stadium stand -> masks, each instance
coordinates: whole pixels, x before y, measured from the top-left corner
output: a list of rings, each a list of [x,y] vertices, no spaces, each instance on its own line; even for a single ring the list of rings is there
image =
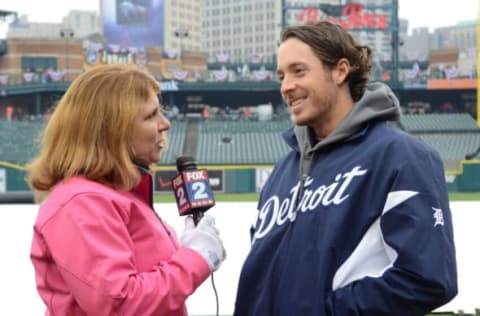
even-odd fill
[[[0,160],[20,164],[25,164],[30,160],[31,160],[38,150],[38,142],[37,142],[39,134],[42,128],[43,123],[39,121],[21,121],[13,120],[9,121],[5,120],[0,120]]]
[[[160,164],[175,164],[175,160],[178,154],[182,153],[184,145],[187,126],[187,121],[182,121],[176,120],[171,126],[171,127],[167,133],[168,137],[168,145],[167,149],[163,152]]]
[[[207,164],[273,164],[289,150],[281,138],[281,133],[291,125],[290,121],[286,120],[279,120],[277,121],[203,121],[199,124],[198,144],[196,154],[197,159],[200,163]]]
[[[406,114],[401,117],[399,127],[427,144],[436,150],[440,154],[446,170],[451,171],[455,171],[459,170],[461,161],[465,159],[475,159],[476,153],[480,146],[480,128],[478,128],[477,123],[469,114],[459,114]]]
[[[168,148],[163,154],[159,165],[175,165],[175,161],[178,155],[183,154],[193,155],[199,164],[273,164],[288,151],[288,147],[282,139],[281,134],[292,125],[288,118],[265,121],[241,119],[217,119],[173,120],[168,135]],[[480,159],[480,129],[473,117],[468,114],[404,114],[396,126],[429,145],[439,152],[447,171],[459,171],[461,161],[467,159]],[[43,124],[40,120],[28,121],[0,120],[0,160],[20,164],[26,164],[34,155],[38,148],[37,140]]]
[[[464,113],[459,113],[457,114],[406,114],[401,117],[400,122],[401,127],[410,133],[429,132],[433,133],[438,132],[444,133],[447,132],[472,132],[476,133],[480,132],[476,122],[471,115]]]
[[[480,144],[477,149],[473,152],[469,154],[465,157],[468,160],[480,160]]]
[[[425,134],[413,134],[418,138],[437,150],[441,157],[447,170],[454,170],[458,169],[460,161],[466,159],[469,153],[474,152],[478,147],[480,143],[480,133],[445,133]]]

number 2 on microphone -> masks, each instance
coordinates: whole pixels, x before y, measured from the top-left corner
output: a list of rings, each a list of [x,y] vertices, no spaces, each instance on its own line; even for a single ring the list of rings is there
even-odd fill
[[[177,201],[178,199],[178,205],[181,206],[185,205],[187,202],[187,200],[185,196],[185,192],[183,187],[179,187],[176,191]]]
[[[205,183],[201,182],[196,182],[192,184],[192,189],[194,193],[194,199],[197,200],[202,199],[206,199],[210,196],[207,195],[209,194],[204,191],[206,191],[206,187]]]
[[[208,193],[204,191],[206,191],[206,187],[205,183],[201,182],[194,182],[193,184],[192,182],[193,200],[209,199],[208,198]],[[183,205],[187,203],[187,198],[185,195],[185,191],[183,187],[179,187],[176,191],[177,201],[178,199],[178,204],[182,206]]]

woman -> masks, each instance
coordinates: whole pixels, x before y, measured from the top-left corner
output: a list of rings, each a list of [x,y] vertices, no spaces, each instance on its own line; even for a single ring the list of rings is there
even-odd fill
[[[171,124],[164,116],[158,99],[159,85],[152,76],[134,66],[108,65],[96,67],[80,75],[71,85],[52,114],[44,132],[40,155],[30,164],[29,181],[33,189],[49,191],[48,198],[42,203],[34,228],[31,256],[36,275],[37,289],[47,307],[47,315],[186,315],[185,299],[225,260],[225,252],[212,216],[206,215],[195,228],[189,216],[179,243],[174,231],[155,213],[152,204],[152,179],[148,166],[159,161],[166,139],[165,133]]]

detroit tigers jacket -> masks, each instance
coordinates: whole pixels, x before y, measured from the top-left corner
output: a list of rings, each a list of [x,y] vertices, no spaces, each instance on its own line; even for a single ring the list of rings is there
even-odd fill
[[[243,266],[239,282],[235,311],[235,316],[358,315],[407,315],[412,316],[423,315],[447,302],[457,294],[456,264],[451,217],[442,164],[437,153],[411,136],[384,122],[399,118],[398,101],[389,88],[381,84],[371,84],[363,97],[336,130],[326,138],[316,143],[309,128],[296,126],[283,135],[292,150],[278,162],[262,191],[258,205],[258,214],[252,237],[252,248]]]

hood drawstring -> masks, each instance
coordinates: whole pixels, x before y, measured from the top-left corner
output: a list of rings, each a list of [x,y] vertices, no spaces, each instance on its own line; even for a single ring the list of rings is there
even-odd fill
[[[305,187],[305,183],[311,168],[313,156],[313,151],[307,151],[309,145],[305,144],[304,149],[300,158],[301,159],[300,164],[300,172],[299,187],[297,192],[297,196],[295,200],[295,204],[293,210],[293,214],[291,220],[294,221],[296,217],[298,211],[301,205],[301,201],[303,197]]]

